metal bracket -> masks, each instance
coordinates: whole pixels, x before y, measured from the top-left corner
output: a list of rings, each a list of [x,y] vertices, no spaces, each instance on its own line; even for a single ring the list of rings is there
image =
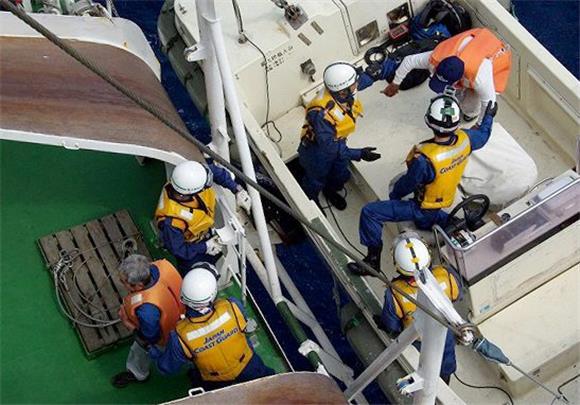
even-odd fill
[[[207,54],[207,50],[204,46],[197,44],[192,46],[185,49],[184,50],[184,58],[189,62],[194,62],[206,59],[208,55]]]
[[[351,383],[353,380],[354,373],[352,369],[339,360],[330,355],[315,342],[311,340],[305,340],[300,346],[298,350],[304,356],[313,351],[318,354],[325,368],[330,374],[346,384]]]
[[[222,127],[218,127],[217,129],[217,133],[227,141],[225,142],[229,142],[231,139],[226,129]]]
[[[413,393],[423,389],[424,385],[424,380],[420,375],[414,372],[396,381],[397,387],[401,394],[410,397]]]

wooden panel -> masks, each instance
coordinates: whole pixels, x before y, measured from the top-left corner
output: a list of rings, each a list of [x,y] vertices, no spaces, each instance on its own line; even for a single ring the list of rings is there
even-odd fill
[[[100,221],[94,220],[86,224],[89,233],[95,244],[98,253],[104,266],[103,270],[110,278],[112,280],[117,292],[117,300],[121,303],[123,298],[127,293],[127,291],[119,279],[118,268],[122,254],[122,249],[119,250],[118,254],[115,253],[114,247],[122,245],[122,243],[111,243],[107,238],[101,226]],[[118,330],[123,338],[132,334],[124,325],[118,323]],[[114,242],[121,239],[117,238],[112,241]]]
[[[61,287],[64,304],[71,314],[82,322],[93,323],[83,312],[94,318],[114,320],[118,318],[118,310],[127,291],[119,279],[118,267],[123,255],[123,241],[129,237],[137,241],[137,252],[151,258],[139,231],[127,211],[123,210],[120,215],[114,214],[41,238],[38,242],[48,267],[51,268],[59,261],[61,249],[72,255],[72,268],[65,273],[64,283]],[[75,325],[87,354],[91,356],[133,335],[122,323],[102,328],[92,328],[79,325]]]
[[[84,226],[78,226],[71,229],[71,232],[83,254],[83,256],[87,261],[86,265],[93,281],[94,292],[90,292],[94,298],[100,297],[107,310],[108,317],[110,320],[119,318],[117,314],[122,302],[118,293],[114,288],[111,274],[106,269],[99,257],[97,257],[98,253],[97,248],[90,239],[87,230]],[[120,323],[111,327],[115,332],[113,341],[117,339],[117,334],[123,337],[128,335],[120,333],[123,331],[127,332],[126,328]]]
[[[60,257],[59,251],[60,251],[56,238],[52,235],[48,235],[39,240],[39,244],[44,255],[47,261],[47,265],[50,269],[59,261]],[[101,340],[95,328],[82,327],[76,324],[75,327],[80,336],[86,351],[88,352],[92,352],[100,348],[102,344]],[[64,304],[74,316],[80,319],[86,319],[75,307],[71,305],[65,300]],[[80,301],[80,298],[74,289],[73,289],[66,293],[62,292],[64,296],[70,295],[70,298],[76,301]]]
[[[137,235],[140,237],[135,237],[137,244],[137,248],[139,252],[147,252],[142,254],[146,255],[150,259],[151,259],[146,246],[140,233],[129,214],[127,210],[121,210],[114,214],[126,235]]]
[[[71,271],[67,274],[71,276],[66,278],[69,283],[69,291],[78,288],[78,295],[80,299],[77,303],[81,309],[93,317],[100,319],[106,312],[106,307],[98,295],[95,300],[91,299],[95,290],[95,286],[90,277],[87,264],[91,261],[91,251],[81,253],[73,262]],[[73,252],[76,248],[71,233],[67,231],[56,233],[56,237],[61,247],[69,252]],[[110,344],[116,340],[116,334],[113,328],[111,326],[104,328],[98,328],[97,331],[106,344]],[[80,251],[85,250],[81,246]]]

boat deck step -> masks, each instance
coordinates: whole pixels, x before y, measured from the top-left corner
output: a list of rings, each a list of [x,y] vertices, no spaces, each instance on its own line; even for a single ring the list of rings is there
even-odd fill
[[[131,337],[131,332],[120,322],[102,327],[92,327],[81,325],[99,323],[93,320],[98,319],[104,322],[117,320],[122,298],[127,292],[120,279],[117,269],[121,260],[130,253],[137,253],[151,257],[141,234],[126,209],[114,213],[65,230],[41,237],[38,241],[46,265],[53,278],[60,281],[54,283],[63,306],[76,321],[71,321],[80,339],[87,357],[92,358]]]

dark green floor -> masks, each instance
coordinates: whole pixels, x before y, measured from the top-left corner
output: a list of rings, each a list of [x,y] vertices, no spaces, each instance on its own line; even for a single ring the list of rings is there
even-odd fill
[[[86,359],[75,332],[57,310],[51,282],[35,242],[41,236],[79,224],[126,207],[141,230],[148,233],[148,222],[155,206],[160,188],[164,180],[164,168],[160,162],[152,161],[142,168],[129,156],[83,151],[68,151],[62,148],[0,141],[0,200],[1,204],[0,235],[0,403],[157,403],[184,396],[188,388],[185,376],[164,377],[155,372],[148,383],[119,390],[112,387],[109,382],[110,376],[123,369],[128,347],[124,346],[104,354],[91,362]],[[283,366],[273,351],[267,349],[268,344],[261,344],[257,351],[271,354],[264,358],[268,365],[280,371]]]

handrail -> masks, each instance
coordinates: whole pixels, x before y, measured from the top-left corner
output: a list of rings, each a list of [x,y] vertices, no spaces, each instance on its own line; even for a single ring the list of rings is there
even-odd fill
[[[436,234],[441,234],[449,246],[456,251],[466,252],[470,250],[502,230],[514,221],[522,217],[533,210],[534,210],[548,202],[568,189],[580,183],[580,178],[576,178],[572,182],[548,195],[547,197],[536,204],[530,205],[529,207],[517,214],[508,221],[504,223],[475,241],[475,242],[466,247],[458,246],[452,241],[444,230],[438,225],[434,225],[433,229]]]

